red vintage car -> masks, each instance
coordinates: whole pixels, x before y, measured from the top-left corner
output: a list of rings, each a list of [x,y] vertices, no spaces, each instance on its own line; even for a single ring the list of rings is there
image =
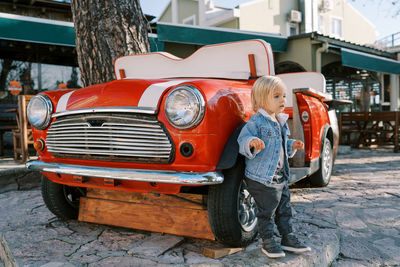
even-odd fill
[[[42,191],[47,208],[62,219],[76,219],[79,211],[79,199],[85,195],[87,188],[107,189],[116,191],[145,192],[174,195],[182,192],[206,196],[209,222],[216,239],[224,243],[236,246],[245,245],[252,241],[256,234],[256,204],[247,190],[244,180],[244,159],[238,152],[237,138],[240,130],[253,113],[250,98],[251,88],[257,77],[265,75],[274,75],[274,62],[272,48],[262,39],[203,46],[188,58],[181,59],[167,53],[154,53],[121,57],[115,63],[116,80],[75,90],[68,89],[43,92],[34,97],[28,105],[28,118],[32,128],[39,160],[27,162],[27,168],[43,172]],[[337,122],[334,110],[330,110],[331,98],[325,93],[325,79],[319,72],[279,74],[288,87],[286,113],[290,114],[289,125],[292,137],[305,142],[305,149],[298,152],[292,161],[290,184],[307,177],[314,186],[325,186],[329,183],[337,146]]]

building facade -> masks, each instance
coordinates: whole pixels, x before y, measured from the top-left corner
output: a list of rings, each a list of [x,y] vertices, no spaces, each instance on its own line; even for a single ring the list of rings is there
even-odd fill
[[[342,98],[352,100],[354,104],[343,108],[347,111],[394,110],[399,110],[399,71],[397,62],[398,57],[397,53],[375,48],[377,34],[374,25],[354,8],[346,0],[290,0],[286,1],[272,0],[254,0],[231,9],[216,7],[211,0],[171,0],[158,19],[158,23],[166,23],[181,24],[187,27],[199,27],[205,29],[217,31],[217,28],[236,29],[249,34],[255,32],[279,36],[287,38],[285,49],[275,50],[275,57],[276,69],[278,73],[299,71],[313,71],[322,72],[327,79],[328,91],[336,98]],[[393,67],[386,69],[384,65]]]
[[[75,38],[70,3],[46,0],[36,1],[22,0],[18,1],[6,0],[0,2],[0,103],[16,103],[16,96],[11,95],[7,90],[10,80],[18,80],[22,85],[24,94],[34,94],[42,90],[51,89],[56,89],[60,83],[69,84],[72,88],[81,86],[75,47]]]
[[[280,34],[283,36],[289,36],[304,33],[315,32],[339,39],[364,45],[373,45],[376,41],[376,31],[374,25],[354,8],[344,0],[289,0],[285,1],[273,0],[256,0],[241,4],[233,9],[229,9],[215,6],[212,0],[171,0],[159,17],[158,21],[179,24],[206,26],[240,29],[241,30]]]
[[[398,53],[371,47],[369,44],[374,42],[374,29],[366,19],[350,23],[363,26],[357,31],[365,33],[371,32],[371,37],[367,34],[363,44],[346,39],[348,35],[356,35],[345,29],[346,16],[353,18],[360,14],[352,9],[347,10],[348,4],[341,0],[328,2],[318,1],[292,1],[258,0],[230,9],[215,7],[211,0],[172,0],[163,12],[149,37],[152,51],[166,51],[182,58],[187,57],[203,45],[250,39],[262,39],[270,43],[274,52],[276,73],[281,73],[301,71],[313,71],[322,72],[327,80],[327,90],[336,98],[353,100],[354,105],[342,107],[347,111],[399,110],[399,84],[400,66]],[[16,2],[17,9],[3,7],[0,11],[0,79],[5,76],[8,80],[21,77],[21,82],[35,91],[57,88],[57,83],[79,80],[76,57],[74,28],[72,22],[48,19],[58,14],[51,15],[50,9],[36,18],[37,5],[56,1],[21,1]],[[24,64],[24,72],[16,73],[10,62]],[[30,16],[17,14],[26,11],[29,4],[33,11]],[[250,21],[257,22],[261,18],[259,28],[250,28]],[[342,24],[338,23],[330,18],[342,17]],[[327,32],[305,30],[323,29]],[[263,16],[262,11],[272,13]],[[164,21],[176,21],[179,23],[168,23]],[[297,26],[289,29],[294,22]],[[337,34],[331,34],[332,28]],[[256,18],[251,21],[251,14]],[[10,0],[9,5],[15,4]],[[172,12],[173,8],[179,12]]]

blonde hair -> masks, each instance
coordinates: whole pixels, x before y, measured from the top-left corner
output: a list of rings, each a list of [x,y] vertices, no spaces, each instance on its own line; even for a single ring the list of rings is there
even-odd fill
[[[282,80],[279,77],[275,76],[261,76],[261,77],[257,79],[255,83],[253,85],[251,93],[251,99],[252,107],[254,112],[257,112],[259,108],[264,108],[272,98],[274,90],[277,86],[283,84]]]

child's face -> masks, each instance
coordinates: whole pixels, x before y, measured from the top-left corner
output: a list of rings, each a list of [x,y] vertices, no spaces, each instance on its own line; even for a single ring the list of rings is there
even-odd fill
[[[282,83],[275,88],[273,93],[271,97],[266,104],[265,110],[271,115],[277,114],[282,112],[285,108],[286,102],[286,88]]]

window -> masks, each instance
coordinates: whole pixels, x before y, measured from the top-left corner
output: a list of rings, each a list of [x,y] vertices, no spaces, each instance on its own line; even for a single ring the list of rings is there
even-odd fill
[[[13,60],[10,71],[7,72],[6,83],[6,88],[1,88],[3,91],[7,88],[10,81],[15,80],[19,81],[20,83],[29,84],[32,90],[39,91],[50,90],[57,89],[58,84],[61,83],[67,84],[69,88],[79,88],[83,86],[80,80],[80,73],[78,68],[76,67],[38,63],[34,63],[22,61]],[[0,58],[0,72],[2,69],[2,61]],[[38,92],[31,92],[36,94]]]
[[[197,16],[193,15],[188,17],[182,20],[183,24],[192,25],[196,25],[196,17]]]
[[[324,17],[323,15],[319,15],[318,26],[318,31],[323,34],[325,34],[325,28],[324,21]]]
[[[293,23],[287,22],[287,24],[286,35],[289,36],[295,35],[299,34],[299,24],[297,23]]]
[[[331,32],[330,32],[332,36],[337,37],[343,37],[342,24],[343,19],[338,17],[331,17]]]

